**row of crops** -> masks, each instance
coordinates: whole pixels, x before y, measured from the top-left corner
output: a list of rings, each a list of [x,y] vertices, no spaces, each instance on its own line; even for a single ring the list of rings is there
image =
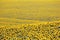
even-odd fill
[[[60,23],[58,22],[59,23],[54,23],[40,24],[28,24],[22,25],[24,24],[20,25],[10,25],[12,24],[8,25],[0,25],[0,40],[60,40]],[[3,26],[5,27],[2,27]],[[10,28],[11,27],[13,28]]]

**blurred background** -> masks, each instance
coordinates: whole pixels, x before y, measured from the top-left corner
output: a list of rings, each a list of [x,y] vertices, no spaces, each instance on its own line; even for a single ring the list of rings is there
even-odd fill
[[[30,20],[34,20],[45,21],[49,21],[60,20],[60,1],[58,0],[0,0],[0,18],[13,18],[17,19]]]

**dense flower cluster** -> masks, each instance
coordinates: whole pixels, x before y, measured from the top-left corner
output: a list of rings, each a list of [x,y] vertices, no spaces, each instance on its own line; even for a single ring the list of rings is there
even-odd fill
[[[34,24],[36,25],[32,24],[27,24],[23,25],[23,23],[20,27],[20,25],[14,25],[13,27],[13,25],[8,26],[10,25],[6,25],[4,26],[6,27],[1,27],[0,30],[0,40],[60,40],[60,23],[48,23],[46,24]],[[6,26],[11,27],[11,26],[14,28],[7,28]],[[15,29],[14,26],[16,27]],[[17,27],[18,27],[18,28],[17,29]]]

